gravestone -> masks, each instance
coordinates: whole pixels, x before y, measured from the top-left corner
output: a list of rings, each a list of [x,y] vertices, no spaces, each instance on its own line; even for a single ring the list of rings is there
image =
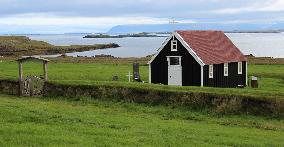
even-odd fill
[[[134,64],[133,62],[133,81],[140,82],[141,82],[141,80],[139,70],[139,63],[135,62]]]
[[[258,88],[259,84],[258,86],[258,78],[254,76],[252,76],[251,83],[251,87],[254,88]]]

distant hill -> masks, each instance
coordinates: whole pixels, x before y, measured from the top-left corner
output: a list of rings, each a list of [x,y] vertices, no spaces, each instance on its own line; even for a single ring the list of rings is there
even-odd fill
[[[284,23],[276,23],[272,24],[266,23],[267,24],[262,24],[236,23],[225,24],[217,23],[179,23],[174,25],[172,24],[146,24],[126,25],[119,25],[112,28],[106,33],[111,34],[129,33],[150,32],[171,32],[174,30],[214,30],[233,31],[253,31],[282,30],[284,29]]]

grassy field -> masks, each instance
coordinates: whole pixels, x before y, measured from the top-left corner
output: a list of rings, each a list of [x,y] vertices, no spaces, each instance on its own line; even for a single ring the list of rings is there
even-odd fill
[[[231,94],[246,95],[262,97],[273,98],[284,98],[284,65],[249,65],[249,76],[254,75],[259,77],[260,88],[256,89],[248,88],[241,89],[215,88],[210,88],[206,87],[202,88],[198,87],[181,87],[169,86],[153,85],[137,83],[126,83],[128,79],[127,75],[129,71],[132,71],[132,65],[128,64],[112,64],[90,63],[58,63],[50,62],[48,71],[49,75],[49,80],[51,81],[68,84],[110,84],[117,85],[132,86],[146,88],[154,88],[158,89],[186,91],[206,92],[210,93]],[[16,80],[18,76],[18,66],[16,62],[10,61],[4,61],[0,63],[0,79],[9,79]],[[42,75],[42,67],[41,63],[30,62],[25,64],[24,65],[24,75]],[[143,81],[148,82],[148,66],[140,66],[141,77]],[[115,74],[116,75],[119,76],[119,82],[110,82]]]
[[[128,72],[132,72],[132,66],[128,64],[102,64],[80,63],[49,63],[48,68],[48,73],[50,81],[83,81],[81,82],[88,81],[111,81],[114,75],[119,75],[119,81],[124,82],[129,81],[127,76]],[[9,62],[4,62],[0,63],[0,78],[5,79],[17,79],[18,75],[18,63],[11,61],[7,61]],[[23,65],[24,71],[24,76],[29,75],[43,75],[42,63],[38,62],[28,62]],[[144,66],[141,66],[141,73],[142,79],[148,81],[148,67]]]
[[[150,106],[119,102],[92,100],[84,98],[69,100],[62,98],[56,98],[56,100],[51,98],[21,98],[10,96],[0,94],[0,146],[104,146],[194,146],[198,145],[207,146],[284,146],[284,121],[271,118],[237,115],[239,116],[216,116],[201,112],[190,111],[183,108],[175,108],[160,106],[150,107]]]
[[[194,146],[198,145],[209,146],[284,146],[284,120],[281,118],[276,118],[242,115],[215,115],[210,113],[206,110],[195,111],[188,108],[175,108],[164,106],[151,106],[139,104],[111,101],[104,101],[96,99],[80,98],[75,99],[65,98],[19,98],[0,94],[0,146],[112,146]],[[50,81],[66,84],[78,84],[83,85],[102,84],[143,88],[158,89],[178,91],[185,91],[258,96],[268,98],[284,98],[284,65],[249,65],[249,75],[254,75],[259,77],[260,88],[256,89],[247,88],[241,89],[230,89],[218,88],[182,87],[147,84],[148,80],[148,66],[140,66],[141,78],[147,83],[128,83],[127,73],[132,70],[132,65],[128,64],[77,63],[69,63],[51,62],[48,69]],[[16,62],[3,60],[0,64],[0,79],[6,79],[17,80],[18,74],[18,66]],[[32,62],[24,64],[24,75],[42,75],[42,63]],[[110,82],[115,74],[119,76],[119,82]]]

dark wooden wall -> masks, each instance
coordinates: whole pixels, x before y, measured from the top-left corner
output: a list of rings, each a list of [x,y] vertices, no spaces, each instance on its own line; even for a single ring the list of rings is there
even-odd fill
[[[242,74],[239,75],[238,72],[238,64],[237,62],[229,63],[228,66],[228,76],[224,76],[224,64],[214,64],[213,71],[213,75],[214,73],[213,79],[210,79],[209,76],[209,66],[207,65],[204,66],[204,76],[203,74],[204,80],[204,86],[211,87],[223,87],[234,88],[238,86],[239,85],[246,85],[246,61],[242,62]]]
[[[182,85],[185,86],[201,86],[201,67],[198,62],[194,59],[183,45],[178,40],[178,51],[174,52],[171,51],[171,41],[169,41],[159,54],[154,60],[151,64],[151,82],[154,83],[159,83],[167,85],[168,83],[168,64],[166,55],[167,56],[182,56],[181,61],[182,59]]]

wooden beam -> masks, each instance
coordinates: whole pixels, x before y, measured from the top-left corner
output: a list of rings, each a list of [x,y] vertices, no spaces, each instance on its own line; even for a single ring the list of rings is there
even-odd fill
[[[44,78],[45,82],[49,81],[48,80],[48,62],[44,61],[43,64]]]
[[[23,95],[22,94],[23,88],[23,69],[22,62],[21,61],[17,62],[19,63],[19,96]]]

